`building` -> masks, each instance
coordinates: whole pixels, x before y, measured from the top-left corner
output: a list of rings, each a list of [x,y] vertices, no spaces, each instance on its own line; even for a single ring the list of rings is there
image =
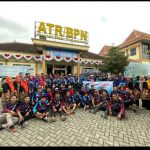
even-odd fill
[[[113,46],[106,45],[105,44],[101,50],[100,49],[99,55],[101,56],[105,56],[112,47]]]
[[[131,76],[138,76],[142,74],[145,75],[150,75],[150,34],[145,33],[137,30],[133,30],[132,32],[126,39],[123,43],[118,46],[120,50],[124,52],[125,54],[129,56],[128,58],[130,63],[129,64],[125,71],[125,74]]]
[[[26,70],[32,74],[39,74],[44,72],[45,73],[60,73],[77,74],[77,70],[78,60],[77,58],[71,58],[71,56],[67,58],[68,57],[63,57],[62,54],[63,52],[67,54],[68,52],[65,50],[64,52],[62,49],[61,56],[55,57],[51,55],[50,55],[49,51],[44,50],[46,51],[45,55],[43,55],[43,49],[38,49],[32,44],[13,42],[7,42],[5,43],[0,43],[0,68],[1,76],[9,75],[14,76],[20,72],[26,72]],[[80,52],[80,59],[79,63],[80,67],[79,73],[91,70],[96,70],[101,62],[100,60],[100,56],[96,54],[89,52]],[[60,50],[59,48],[58,55],[59,55]]]
[[[101,64],[100,56],[96,54],[89,52],[88,38],[89,36],[87,31],[76,29],[69,27],[63,27],[59,25],[55,25],[50,23],[39,22],[35,22],[34,31],[34,38],[31,38],[33,44],[21,43],[16,42],[4,43],[0,43],[0,63],[1,67],[0,68],[1,76],[9,75],[14,76],[20,72],[24,73],[28,72],[34,75],[37,74],[44,73],[53,74],[57,73],[62,74],[60,73],[69,74],[80,75],[80,73],[95,70],[97,70],[99,65]]]
[[[132,62],[146,63],[150,63],[150,34],[145,33],[140,31],[134,30],[133,31],[122,44],[119,45],[119,49],[125,53],[125,55],[128,55],[129,57],[129,61]]]
[[[137,30],[133,30],[131,34],[126,38],[124,42],[119,45],[118,44],[118,49],[119,47],[120,51],[124,52],[125,55],[128,55],[129,63],[125,71],[125,75],[132,76],[138,76],[142,74],[146,75],[150,75],[150,34],[142,32]],[[100,56],[105,56],[108,52],[109,46],[104,46],[100,52],[99,53]]]

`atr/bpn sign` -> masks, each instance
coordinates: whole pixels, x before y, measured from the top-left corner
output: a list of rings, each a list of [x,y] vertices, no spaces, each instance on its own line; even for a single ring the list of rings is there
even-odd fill
[[[88,45],[88,32],[86,31],[81,30],[77,29],[73,29],[70,27],[63,27],[59,25],[56,25],[49,23],[40,22],[36,22],[35,27],[35,37],[40,36],[40,37],[43,36],[47,38],[58,40],[69,41],[69,42]]]

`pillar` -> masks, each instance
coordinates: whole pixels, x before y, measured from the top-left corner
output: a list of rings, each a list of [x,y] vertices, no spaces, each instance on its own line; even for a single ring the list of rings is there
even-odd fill
[[[140,42],[139,47],[139,59],[141,62],[142,58],[142,42]]]
[[[77,55],[79,56],[77,56],[79,61],[78,60],[77,67],[77,75],[79,78],[80,72],[80,53],[79,51]]]
[[[8,59],[5,59],[5,66],[9,65],[8,64]]]
[[[42,73],[44,73],[45,75],[46,71],[46,61],[43,57],[42,60]],[[43,50],[43,56],[47,55],[46,54],[46,50],[44,48]]]
[[[38,62],[36,60],[35,69],[35,74],[38,74]]]

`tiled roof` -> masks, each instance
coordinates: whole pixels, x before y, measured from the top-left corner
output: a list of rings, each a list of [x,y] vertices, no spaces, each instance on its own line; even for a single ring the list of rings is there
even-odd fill
[[[8,51],[20,52],[31,53],[36,53],[36,50],[34,46],[33,45],[33,44],[22,43],[14,42],[7,42],[5,43],[0,43],[0,51],[5,51],[3,50]]]
[[[118,46],[121,47],[127,44],[134,42],[138,40],[145,39],[150,39],[150,34],[145,33],[137,30],[133,30],[132,32],[126,39],[123,43]]]
[[[101,59],[101,57],[97,54],[90,52],[82,52],[81,55],[82,58],[86,58],[97,59]]]
[[[105,44],[101,50],[100,49],[99,55],[102,56],[106,55],[108,52],[112,47],[113,46],[106,45]]]
[[[31,53],[35,53],[37,52],[35,46],[34,48],[33,44],[22,43],[14,42],[7,42],[5,43],[0,43],[0,51],[9,51],[20,52]],[[97,54],[90,52],[82,52],[81,55],[82,58],[87,58],[96,59],[100,59],[101,57]]]

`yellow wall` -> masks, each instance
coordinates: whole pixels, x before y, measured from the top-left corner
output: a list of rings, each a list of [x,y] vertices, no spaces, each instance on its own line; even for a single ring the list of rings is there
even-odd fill
[[[120,51],[125,51],[125,55],[129,54],[127,55],[129,56],[128,59],[134,59],[132,60],[140,59],[139,55],[140,45],[141,44],[138,43],[134,44],[130,46],[124,48]],[[130,51],[132,48],[136,48],[136,55],[132,56],[130,56]]]
[[[149,64],[150,62],[148,61],[142,61],[143,64]]]
[[[38,63],[38,74],[41,74],[42,72],[42,63]]]
[[[29,60],[31,61],[24,60],[26,59],[17,60],[12,56],[10,59],[6,60],[2,57],[0,59],[0,63],[3,63],[4,66],[6,64],[8,66],[13,66],[13,64],[18,64],[31,65],[32,68],[33,66],[34,70],[34,76],[36,72],[36,61],[33,59]],[[71,61],[72,62],[67,62],[63,61],[61,62],[57,62],[53,60],[49,61],[49,62],[47,61],[46,63],[48,64],[52,64],[56,65],[56,64],[60,65],[58,64],[67,65],[71,65],[72,67],[72,74],[77,74],[77,63],[75,63]],[[96,69],[96,65],[94,63],[93,65],[89,63],[87,64],[82,63],[81,65],[80,63],[80,73],[82,72],[83,68],[91,68]],[[36,73],[41,74],[42,72],[42,63],[40,62],[38,62],[38,72]],[[8,52],[3,51],[3,53],[1,50],[0,54],[7,54],[5,53],[11,54],[15,54],[16,56],[16,53],[16,52],[12,52],[6,51]],[[25,53],[19,52],[21,53],[17,53],[19,55],[26,55],[35,56],[33,55],[35,54]],[[85,61],[86,59],[89,60],[88,58],[84,58]],[[7,64],[6,62],[7,60]],[[47,71],[47,68],[46,69]]]

